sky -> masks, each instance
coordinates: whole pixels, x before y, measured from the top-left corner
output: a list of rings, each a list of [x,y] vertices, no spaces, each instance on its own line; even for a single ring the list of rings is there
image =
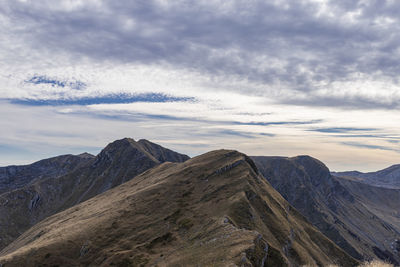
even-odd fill
[[[97,153],[110,142],[126,137],[149,140],[191,156],[222,148],[235,149],[250,155],[285,156],[310,155],[322,161],[333,171],[349,170],[372,171],[400,163],[400,38],[400,1],[308,0],[291,1],[225,0],[168,1],[162,0],[113,1],[109,0],[0,0],[0,166],[30,163],[43,158],[64,154]]]

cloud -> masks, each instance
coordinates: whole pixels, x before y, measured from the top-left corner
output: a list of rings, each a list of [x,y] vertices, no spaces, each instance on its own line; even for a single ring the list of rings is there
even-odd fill
[[[357,132],[362,132],[375,131],[379,129],[371,128],[361,128],[343,127],[334,127],[332,128],[321,128],[311,129],[308,131],[312,131],[324,133],[340,133]]]
[[[122,104],[140,102],[158,103],[173,102],[184,102],[195,101],[195,98],[191,97],[176,97],[160,93],[144,93],[142,94],[114,94],[96,97],[97,96],[89,97],[84,97],[73,99],[69,98],[47,99],[9,99],[11,103],[15,104],[37,106],[55,106],[76,105],[80,105],[87,106],[85,105],[108,104]]]
[[[232,121],[231,123],[236,125],[240,125],[259,126],[263,126],[282,125],[304,125],[321,123],[324,120],[318,119],[317,120],[299,121],[301,120],[295,121],[282,121],[264,122],[248,122]]]
[[[148,119],[156,120],[175,121],[183,121],[203,123],[214,125],[247,126],[296,126],[317,124],[323,122],[321,119],[300,121],[302,120],[286,121],[272,121],[268,122],[262,121],[258,122],[252,121],[234,121],[229,119],[223,120],[218,120],[211,117],[206,117],[196,116],[192,113],[185,116],[182,114],[181,116],[175,115],[153,113],[137,112],[139,111],[125,109],[121,110],[115,109],[113,111],[112,106],[106,108],[108,109],[96,108],[91,110],[81,109],[70,109],[58,111],[61,113],[77,114],[91,116],[106,119],[126,121],[144,121]],[[152,100],[147,102],[153,102]]]
[[[328,107],[333,108],[338,107],[346,109],[382,109],[395,110],[400,108],[400,95],[396,92],[384,92],[380,95],[376,95],[368,96],[361,93],[357,93],[340,95],[319,95],[313,92],[310,93],[301,98],[297,97],[298,98],[288,97],[280,102],[293,105],[307,106]]]
[[[355,142],[342,142],[343,146],[344,145],[356,147],[368,149],[378,150],[393,151],[399,153],[400,153],[400,150],[395,148],[386,146],[374,145],[367,144]]]
[[[225,130],[219,130],[215,132],[215,135],[218,136],[224,135],[228,135],[246,138],[250,138],[251,139],[256,138],[260,136],[274,137],[275,136],[274,134],[266,133],[248,132],[244,131],[240,131],[228,129],[223,129]]]
[[[197,1],[190,4],[183,1],[168,2],[155,0],[145,1],[60,1],[56,3],[48,0],[34,1],[18,1],[6,0],[0,8],[1,18],[5,26],[1,34],[8,37],[0,43],[1,49],[6,52],[3,57],[5,64],[18,64],[24,60],[34,64],[37,59],[47,66],[61,64],[60,61],[67,59],[69,64],[82,64],[87,61],[91,64],[163,66],[179,71],[183,70],[206,76],[213,84],[224,83],[232,90],[274,100],[278,103],[295,105],[341,107],[363,109],[397,109],[399,104],[398,81],[400,71],[398,46],[400,42],[399,19],[400,3],[389,1],[381,3],[361,1],[211,1]],[[373,88],[368,93],[362,90],[366,82],[379,83],[379,87]],[[248,86],[234,87],[236,80],[246,81]],[[20,53],[15,53],[14,47],[20,47]],[[370,92],[384,98],[376,98]],[[350,92],[343,95],[340,90]],[[226,90],[225,86],[219,90]]]
[[[215,148],[228,147],[250,153],[288,155],[311,153],[340,166],[348,165],[351,160],[357,159],[359,163],[366,162],[372,168],[374,162],[397,163],[396,152],[388,150],[375,150],[373,146],[391,147],[395,150],[398,143],[394,142],[400,129],[397,125],[400,102],[400,48],[400,3],[393,1],[323,1],[309,0],[299,1],[223,0],[175,1],[151,0],[147,1],[75,0],[48,0],[24,1],[4,0],[0,6],[0,129],[0,143],[36,145],[30,150],[40,154],[44,144],[50,147],[48,153],[61,154],[65,143],[74,148],[86,146],[99,147],[123,135],[151,139],[193,155]],[[339,141],[351,141],[368,144],[372,153],[366,153],[362,146],[345,147],[346,153]],[[1,161],[9,161],[5,153]]]

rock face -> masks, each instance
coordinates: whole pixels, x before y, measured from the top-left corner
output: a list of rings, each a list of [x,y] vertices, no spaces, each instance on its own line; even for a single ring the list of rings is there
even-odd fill
[[[336,177],[334,178],[342,184],[348,191],[366,207],[378,217],[389,224],[393,227],[400,233],[400,189],[392,189],[370,185],[362,182],[350,180],[345,178]],[[400,249],[396,249],[394,250],[400,253]],[[392,241],[397,244],[397,241]],[[395,244],[393,247],[396,248]],[[400,239],[399,242],[400,245]]]
[[[333,175],[340,177],[358,181],[375,186],[393,189],[400,189],[400,164],[394,165],[385,169],[375,172],[364,173],[356,171],[342,172],[332,172]]]
[[[40,263],[47,266],[141,266],[234,266],[298,266],[302,265],[321,266],[336,264],[343,266],[354,266],[358,263],[310,224],[261,176],[250,158],[236,151],[220,150],[210,152],[181,163],[165,163],[155,167],[139,175],[134,179],[41,221],[0,252],[0,264],[7,266],[36,266]],[[102,154],[106,160],[116,162],[112,152]]]
[[[361,200],[334,177],[330,173],[329,169],[321,162],[308,156],[299,156],[294,158],[278,157],[252,157],[260,171],[276,190],[314,225],[323,233],[352,256],[359,259],[381,258],[398,264],[400,260],[400,255],[392,246],[393,241],[400,238],[398,228],[393,225],[393,221],[385,220],[382,216],[378,216],[364,204]]]
[[[22,183],[23,186],[4,193],[0,195],[0,249],[11,242],[26,230],[38,222],[49,216],[73,206],[129,180],[149,169],[166,161],[176,161],[180,162],[186,160],[188,156],[177,153],[145,140],[147,148],[132,139],[126,138],[111,143],[94,158],[83,154],[84,162],[78,164],[67,173],[61,176],[59,171],[55,176],[52,168],[48,174],[44,171],[39,177],[30,176],[30,182]],[[152,151],[158,151],[152,156]]]
[[[94,156],[87,153],[79,155],[65,155],[42,160],[29,165],[0,167],[0,194],[9,191],[22,187],[30,183],[35,181],[35,180],[61,176],[73,170],[79,166],[94,158]]]

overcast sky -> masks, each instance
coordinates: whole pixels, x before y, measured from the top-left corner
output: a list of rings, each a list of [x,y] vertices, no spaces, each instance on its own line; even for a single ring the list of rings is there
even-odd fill
[[[400,1],[305,0],[299,1],[258,1],[254,0],[232,1],[169,1],[31,0],[0,0],[0,166],[25,163],[60,154],[87,152],[97,154],[108,142],[125,137],[144,138],[192,156],[217,148],[232,148],[251,155],[272,155],[291,156],[307,154],[322,160],[332,170],[375,170],[400,162],[400,38]]]

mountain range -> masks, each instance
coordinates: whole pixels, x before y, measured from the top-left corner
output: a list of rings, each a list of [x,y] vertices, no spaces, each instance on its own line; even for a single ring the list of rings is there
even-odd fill
[[[396,164],[382,170],[374,172],[365,173],[357,171],[337,172],[333,172],[334,175],[340,177],[345,178],[349,180],[357,181],[379,187],[395,189],[400,189],[400,164]]]
[[[378,257],[396,264],[400,263],[400,218],[399,214],[400,200],[400,190],[393,190],[380,188],[364,183],[360,186],[351,181],[333,176],[323,163],[309,156],[300,156],[292,158],[280,157],[252,157],[260,171],[276,190],[317,228],[349,254],[359,260],[367,260]],[[371,196],[376,197],[373,201]]]
[[[0,195],[0,250],[29,228],[45,218],[82,202],[96,195],[125,182],[139,174],[165,161],[178,162],[188,160],[188,156],[177,153],[145,140],[134,141],[133,139],[125,138],[114,142],[106,146],[96,157],[87,155],[83,157],[68,155],[41,161],[28,166],[12,167],[14,169],[21,170],[19,177],[23,182],[13,184],[13,179],[6,178],[3,187],[12,189]],[[33,170],[37,172],[27,174],[27,170]],[[19,184],[23,185],[16,188]]]
[[[400,259],[400,190],[395,187],[397,179],[385,180],[390,186],[383,187],[368,181],[332,173],[322,162],[307,156],[287,157],[249,157],[239,152],[230,150],[216,150],[191,158],[146,140],[135,141],[129,137],[109,143],[97,156],[87,154],[59,156],[24,166],[11,166],[0,168],[0,266],[235,266],[326,266],[332,264],[340,266],[357,266],[360,261],[379,258],[399,265]]]

